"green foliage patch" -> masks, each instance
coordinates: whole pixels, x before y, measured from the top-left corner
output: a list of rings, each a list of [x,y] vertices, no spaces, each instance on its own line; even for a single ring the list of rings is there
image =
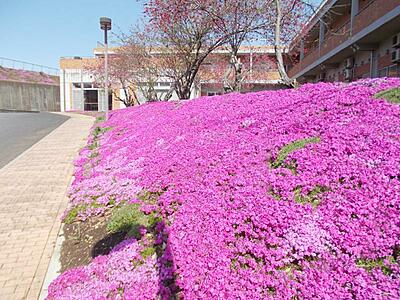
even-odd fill
[[[136,232],[139,228],[137,227],[143,226],[147,227],[149,225],[148,218],[140,209],[140,205],[136,203],[134,204],[124,204],[120,207],[116,208],[112,213],[111,217],[107,225],[107,229],[110,233],[123,232],[129,232],[136,237]]]
[[[96,140],[103,134],[108,131],[112,129],[112,127],[103,127],[97,126],[93,129],[92,134],[94,138],[94,140]]]
[[[156,253],[156,249],[154,247],[148,246],[150,247],[147,247],[141,251],[141,255],[143,258],[144,259],[153,255]]]
[[[387,100],[387,101],[391,103],[400,104],[400,88],[393,88],[395,89],[391,89],[379,92],[380,93],[375,94],[374,98],[383,98]]]
[[[329,191],[329,188],[324,186],[319,186],[319,185],[315,187],[305,195],[302,194],[302,187],[300,186],[296,187],[293,192],[294,192],[294,199],[297,203],[304,204],[308,203],[312,205],[313,207],[317,207],[320,204],[321,200],[321,194],[325,193],[325,192]]]
[[[144,191],[143,191],[137,195],[137,198],[143,202],[143,203],[150,204],[157,204],[157,200],[162,193],[163,192],[151,192],[146,190]]]
[[[76,206],[70,209],[67,214],[63,219],[64,223],[69,224],[70,224],[77,220],[76,219],[78,215],[80,212],[84,212],[89,208],[97,208],[101,207],[101,205],[95,202],[94,202],[90,204],[84,204]],[[96,200],[94,199],[93,199],[94,201]]]
[[[289,155],[290,154],[295,151],[305,148],[307,145],[311,144],[315,144],[320,142],[320,138],[318,137],[310,137],[312,138],[307,138],[294,141],[282,147],[279,151],[275,160],[271,162],[271,167],[275,169],[281,167],[286,167],[292,170],[293,171],[295,171],[296,167],[295,163],[293,162],[285,163],[285,161]]]
[[[396,263],[396,261],[393,256],[389,256],[389,257],[373,259],[358,259],[355,264],[359,267],[364,269],[368,271],[371,271],[376,268],[380,268],[385,275],[388,275],[392,274],[393,270],[384,262],[387,261],[390,263]]]
[[[114,209],[110,218],[107,224],[107,231],[111,233],[122,232],[126,232],[128,236],[133,236],[138,239],[141,239],[140,228],[144,227],[151,231],[163,219],[154,212],[150,214],[146,214],[142,212],[140,208],[140,204],[137,203],[131,204],[126,203],[121,206]]]
[[[103,115],[104,116],[100,116],[96,118],[95,123],[100,123],[105,121],[105,116]]]
[[[83,208],[82,206],[77,206],[75,207],[74,207],[70,210],[68,212],[66,216],[65,216],[63,221],[67,224],[69,224],[73,223],[78,215],[78,214],[82,209],[86,209],[86,207]]]

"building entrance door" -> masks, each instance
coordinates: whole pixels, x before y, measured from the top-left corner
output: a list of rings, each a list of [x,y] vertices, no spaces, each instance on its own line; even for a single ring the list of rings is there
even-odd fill
[[[98,111],[98,91],[96,90],[85,90],[84,93],[84,110],[87,111]]]

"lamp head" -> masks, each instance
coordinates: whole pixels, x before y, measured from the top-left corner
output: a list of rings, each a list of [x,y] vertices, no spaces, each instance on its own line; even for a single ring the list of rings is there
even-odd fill
[[[111,19],[106,17],[101,17],[100,20],[100,28],[103,30],[111,30]]]

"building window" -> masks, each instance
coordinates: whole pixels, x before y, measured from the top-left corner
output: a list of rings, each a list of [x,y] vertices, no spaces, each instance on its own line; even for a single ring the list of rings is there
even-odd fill
[[[386,67],[384,68],[383,68],[379,70],[378,71],[378,77],[386,77],[388,72],[388,68]]]
[[[217,92],[207,92],[207,96],[212,96],[221,95],[221,93]]]
[[[397,65],[393,65],[388,67],[388,75],[386,76],[391,77],[396,77],[400,76],[400,67]]]
[[[370,73],[369,72],[364,74],[360,77],[363,78],[369,78],[370,77]]]
[[[93,88],[93,87],[92,83],[83,83],[83,88],[85,89],[89,89]],[[77,89],[78,89],[82,88],[82,84],[80,83],[73,83],[73,87]]]

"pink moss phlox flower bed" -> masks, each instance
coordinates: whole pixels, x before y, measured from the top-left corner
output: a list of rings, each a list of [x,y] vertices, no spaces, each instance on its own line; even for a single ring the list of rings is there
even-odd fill
[[[30,83],[34,83],[50,85],[58,85],[59,83],[58,77],[49,75],[45,73],[41,72],[32,71],[16,69],[9,68],[5,68],[0,66],[0,80],[7,81],[13,81]]]
[[[156,205],[143,204],[143,210],[149,213],[154,210],[161,215],[166,225],[158,229],[169,252],[160,258],[152,256],[136,267],[135,260],[142,242],[129,239],[107,256],[97,258],[88,266],[68,271],[53,282],[50,288],[49,299],[66,299],[75,297],[82,299],[122,298],[127,299],[167,299],[172,292],[186,299],[400,299],[400,106],[373,97],[377,92],[400,85],[400,79],[368,79],[349,84],[331,83],[307,84],[299,89],[205,97],[183,103],[153,103],[113,112],[111,118],[100,126],[111,129],[101,134],[96,155],[89,148],[83,149],[76,163],[76,178],[71,189],[70,210],[80,206],[88,208],[79,212],[78,218],[85,219],[102,212],[123,201],[140,202],[139,191],[159,192]],[[169,289],[172,276],[179,291]]]
[[[134,239],[123,242],[113,249],[111,253],[107,256],[100,256],[94,259],[89,266],[67,271],[58,279],[57,285],[52,287],[50,292],[53,298],[58,299],[103,299],[107,296],[112,299],[122,299],[121,294],[121,289],[126,289],[125,298],[129,295],[131,299],[156,299],[158,288],[158,275],[156,265],[156,260],[150,256],[140,265],[136,266],[131,262],[141,259],[140,252],[143,247],[138,244]]]

